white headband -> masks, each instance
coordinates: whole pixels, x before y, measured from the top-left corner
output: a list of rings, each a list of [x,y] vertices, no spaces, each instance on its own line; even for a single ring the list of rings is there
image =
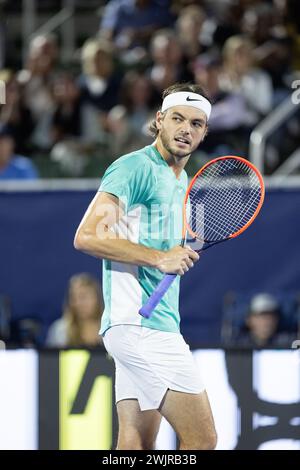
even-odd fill
[[[196,108],[202,111],[206,114],[208,120],[211,112],[211,104],[206,98],[199,94],[190,92],[176,92],[168,95],[164,99],[162,105],[161,111],[163,112],[170,108],[174,106],[181,106],[179,105],[190,106]]]

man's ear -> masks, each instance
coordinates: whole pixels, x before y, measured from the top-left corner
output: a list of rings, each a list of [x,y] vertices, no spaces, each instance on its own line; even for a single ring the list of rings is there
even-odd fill
[[[207,135],[209,131],[208,126],[206,126],[206,130],[201,140],[201,142],[203,142]]]
[[[163,114],[161,111],[157,111],[156,116],[156,126],[158,130],[160,130],[162,126]]]

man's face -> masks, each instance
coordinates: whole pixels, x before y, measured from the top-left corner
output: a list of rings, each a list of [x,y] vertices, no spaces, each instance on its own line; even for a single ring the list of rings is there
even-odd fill
[[[159,110],[157,114],[156,123],[159,133],[156,139],[160,140],[163,147],[168,153],[178,158],[182,158],[191,154],[199,145],[206,135],[207,129],[207,119],[204,112],[195,108],[188,106],[174,106],[162,114]]]
[[[248,326],[252,333],[257,339],[262,341],[266,341],[271,338],[272,338],[276,331],[278,323],[278,318],[276,313],[270,312],[263,312],[259,314],[253,314],[249,317],[247,322]]]

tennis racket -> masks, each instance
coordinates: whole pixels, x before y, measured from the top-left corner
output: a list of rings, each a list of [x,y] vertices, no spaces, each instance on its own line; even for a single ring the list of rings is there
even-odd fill
[[[265,192],[262,176],[255,166],[243,158],[234,156],[223,156],[215,159],[207,163],[198,171],[189,184],[185,197],[183,207],[183,228],[181,246],[185,245],[187,234],[195,241],[200,242],[199,248],[194,250],[200,252],[218,243],[235,238],[246,230],[256,218],[263,204]],[[148,319],[176,277],[176,274],[166,274],[147,301],[138,312],[144,317]]]

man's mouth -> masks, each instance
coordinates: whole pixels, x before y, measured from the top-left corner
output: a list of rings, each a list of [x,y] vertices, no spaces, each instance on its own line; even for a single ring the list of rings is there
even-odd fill
[[[190,140],[183,137],[176,137],[174,140],[179,143],[185,144],[186,145],[190,145],[191,142],[189,141]]]

